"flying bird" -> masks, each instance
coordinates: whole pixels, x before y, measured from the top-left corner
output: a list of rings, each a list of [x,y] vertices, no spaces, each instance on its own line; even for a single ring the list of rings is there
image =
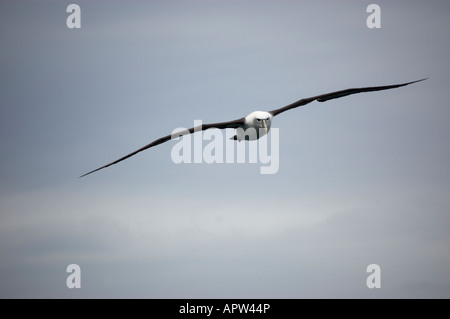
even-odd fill
[[[272,122],[272,118],[284,112],[310,103],[314,101],[323,102],[334,99],[339,98],[358,93],[386,90],[400,87],[426,80],[427,78],[418,80],[400,84],[359,88],[352,88],[319,95],[302,99],[283,107],[270,111],[255,111],[244,117],[231,121],[207,124],[203,124],[174,134],[167,135],[153,141],[149,144],[108,164],[107,164],[80,176],[80,178],[118,163],[135,155],[140,152],[163,143],[170,140],[184,135],[191,134],[211,128],[224,129],[228,128],[237,129],[236,134],[232,139],[240,141],[243,140],[255,140],[265,135],[269,132]],[[254,128],[257,134],[246,134],[245,131],[249,128]]]

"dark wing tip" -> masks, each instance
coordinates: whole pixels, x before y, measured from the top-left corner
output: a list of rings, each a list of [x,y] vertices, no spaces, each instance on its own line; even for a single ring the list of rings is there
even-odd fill
[[[423,81],[429,79],[427,76],[426,78],[424,78],[417,80],[401,84],[400,85],[400,86],[404,86],[415,83]]]
[[[97,171],[107,167],[108,166],[105,166],[98,168],[82,175],[78,177],[79,179],[86,176],[91,174]]]

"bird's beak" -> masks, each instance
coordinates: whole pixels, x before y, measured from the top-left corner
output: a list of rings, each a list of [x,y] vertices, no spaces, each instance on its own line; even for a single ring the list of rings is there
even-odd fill
[[[265,128],[266,132],[267,135],[268,133],[268,131],[267,120],[262,120],[263,127]]]

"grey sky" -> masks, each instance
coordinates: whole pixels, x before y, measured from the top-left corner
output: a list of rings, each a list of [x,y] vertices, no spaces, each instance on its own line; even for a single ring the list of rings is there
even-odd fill
[[[71,30],[66,27],[68,1],[0,1],[0,146],[0,297],[50,298],[54,297],[237,298],[384,298],[450,297],[450,215],[450,109],[448,104],[450,3],[446,1],[377,1],[381,8],[381,30],[366,27],[368,1],[186,1],[77,1],[81,8],[81,30]],[[280,132],[280,169],[276,175],[259,175],[260,164],[173,164],[170,155],[173,142],[169,142],[80,180],[76,177],[126,154],[179,127],[191,127],[199,118],[205,123],[236,119],[255,110],[271,110],[309,96],[352,87],[400,83],[425,77],[430,80],[394,90],[356,95],[323,103],[316,103],[276,116],[272,126]],[[382,289],[366,288],[366,266],[375,263],[381,266]],[[81,265],[81,289],[66,288],[66,266],[73,263]]]

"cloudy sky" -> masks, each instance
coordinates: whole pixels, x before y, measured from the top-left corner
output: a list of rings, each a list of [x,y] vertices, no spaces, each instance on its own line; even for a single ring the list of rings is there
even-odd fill
[[[81,29],[69,29],[66,24],[68,1],[0,1],[0,298],[134,298],[450,298],[450,135],[448,95],[450,72],[450,3],[446,1],[377,1],[381,9],[381,29],[369,29],[366,24],[368,1],[235,1],[213,0],[159,1],[77,1],[81,9]],[[170,153],[176,142],[171,141],[82,179],[78,176],[118,158],[179,127],[191,127],[197,119],[206,123],[237,119],[255,110],[272,110],[306,97],[351,87],[393,84],[425,78],[429,80],[394,90],[361,94],[323,103],[316,103],[276,116],[271,128],[279,128],[279,171],[272,175],[260,175],[260,163],[210,164],[174,164]],[[366,267],[372,263],[381,266],[381,289],[368,289]],[[67,265],[78,264],[81,269],[81,289],[67,289]]]

